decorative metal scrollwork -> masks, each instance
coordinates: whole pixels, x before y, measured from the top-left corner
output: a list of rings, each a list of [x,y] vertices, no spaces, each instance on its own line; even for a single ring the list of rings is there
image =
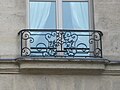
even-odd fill
[[[22,34],[22,37],[20,37],[24,40],[26,40],[30,38],[30,32],[28,31],[24,31],[20,34]]]
[[[95,58],[96,57],[102,56],[101,55],[101,49],[100,48],[96,48],[94,51]]]
[[[102,32],[93,30],[48,30],[36,29],[38,30],[33,29],[29,29],[27,30],[23,30],[19,33],[21,33],[21,55],[24,56],[30,56],[47,57],[102,57],[102,43],[101,45],[102,39]],[[62,54],[59,54],[60,53]]]
[[[76,42],[78,38],[77,34],[73,33],[73,34],[70,32],[65,32],[63,36],[64,40],[63,38],[65,44],[67,48],[70,47],[68,48],[72,47],[75,47]]]
[[[25,56],[29,56],[31,54],[31,50],[27,47],[24,47],[22,50],[22,55]]]

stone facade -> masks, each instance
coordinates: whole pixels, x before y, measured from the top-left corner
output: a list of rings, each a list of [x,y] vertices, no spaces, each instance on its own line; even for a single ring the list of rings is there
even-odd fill
[[[26,1],[24,0],[17,1],[15,0],[5,0],[7,1],[1,0],[0,3],[0,30],[1,28],[0,33],[0,39],[1,37],[0,44],[1,42],[0,49],[0,58],[9,58],[9,59],[18,57],[19,53],[18,48],[19,44],[18,43],[18,32],[22,29],[26,27]]]
[[[119,82],[120,77],[106,76],[89,76],[77,75],[73,76],[69,75],[65,76],[67,75],[58,76],[60,75],[10,75],[12,74],[6,75],[2,74],[0,77],[0,78],[2,81],[0,83],[0,90],[119,90],[120,86],[120,80]]]
[[[107,58],[111,60],[120,60],[119,57],[120,59],[119,53],[120,55],[120,36],[119,38],[120,32],[120,16],[119,18],[120,14],[120,1],[118,0],[94,0],[94,10],[95,24],[95,28],[102,31],[104,35],[103,38],[103,52],[104,58]]]
[[[42,59],[20,58],[19,41],[18,32],[22,29],[27,27],[27,0],[0,0],[0,90],[120,90],[120,61],[119,63],[120,57],[120,30],[119,32],[120,26],[120,0],[93,0],[94,4],[94,13],[95,25],[95,29],[102,31],[104,35],[103,38],[103,58],[105,59],[93,60],[83,60],[79,59],[78,61],[70,60],[55,60],[51,59],[47,60]]]

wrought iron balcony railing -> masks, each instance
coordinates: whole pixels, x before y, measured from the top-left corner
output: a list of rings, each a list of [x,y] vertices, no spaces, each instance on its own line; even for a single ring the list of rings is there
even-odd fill
[[[103,35],[101,31],[91,30],[61,30],[55,29],[57,30],[45,29],[26,29],[22,30],[18,33],[20,37],[21,41],[21,56],[38,57],[67,57],[65,58],[74,57],[87,57],[102,58],[102,37]]]

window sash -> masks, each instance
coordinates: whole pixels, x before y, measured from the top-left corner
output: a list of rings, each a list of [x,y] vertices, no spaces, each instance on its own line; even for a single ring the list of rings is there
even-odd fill
[[[63,24],[62,18],[63,20],[62,8],[62,4],[64,1],[67,2],[88,2],[88,12],[89,16],[88,14],[89,24],[89,29],[94,29],[94,23],[93,10],[93,0],[28,0],[28,3],[33,2],[56,2],[56,24],[57,22],[56,26],[57,24],[57,29],[62,29],[63,27],[62,22]],[[28,18],[27,22],[28,20],[28,28],[29,26],[29,22],[30,24],[29,17],[30,13],[29,8],[30,3],[28,6],[27,12],[28,11],[27,13],[28,15],[27,19]],[[90,49],[94,49],[94,46],[90,46]],[[58,50],[62,48],[60,47],[58,47]]]
[[[95,29],[94,26],[94,20],[93,11],[94,13],[93,6],[93,0],[28,0],[29,4],[30,2],[52,2],[52,1],[56,2],[56,23],[57,27],[55,28],[59,29],[63,29],[63,24],[62,26],[63,22],[62,17],[63,17],[62,10],[62,2],[65,2],[63,1],[68,2],[88,2],[88,13],[89,25],[89,29]],[[29,27],[29,22],[30,24],[29,18],[30,14],[29,7],[30,4],[28,5],[28,9],[27,12],[28,10],[27,17],[27,27]]]

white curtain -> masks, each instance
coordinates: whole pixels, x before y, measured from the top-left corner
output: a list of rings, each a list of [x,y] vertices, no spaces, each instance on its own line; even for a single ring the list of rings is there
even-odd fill
[[[86,30],[90,29],[89,28],[88,13],[88,3],[86,2],[79,2],[81,3],[76,2],[72,2],[70,3],[71,11],[72,21],[73,29]],[[76,43],[76,45],[80,44],[78,43],[84,43],[89,49],[89,37],[87,37],[79,36],[79,38]],[[86,35],[86,34],[89,35],[89,33],[83,32],[82,32],[79,34]],[[79,45],[79,48],[83,48],[82,44],[81,45],[80,47]],[[84,54],[82,55],[86,55],[86,56],[90,54]]]
[[[33,29],[40,29],[44,28],[46,22],[50,12],[51,2],[32,2],[30,5],[30,28]]]
[[[82,3],[74,2],[70,2],[71,11],[72,19],[72,24],[74,29],[84,29],[82,30],[86,29],[89,29],[88,20],[88,3],[80,2]]]
[[[30,27],[29,25],[30,29],[44,29],[48,18],[50,14],[51,2],[30,2]],[[31,36],[33,37],[35,41],[34,42],[33,44],[32,42],[30,46],[35,47],[36,47],[37,44],[44,41],[44,38],[42,37],[39,36],[41,35],[35,35]],[[41,34],[41,32],[31,32],[31,34]]]

